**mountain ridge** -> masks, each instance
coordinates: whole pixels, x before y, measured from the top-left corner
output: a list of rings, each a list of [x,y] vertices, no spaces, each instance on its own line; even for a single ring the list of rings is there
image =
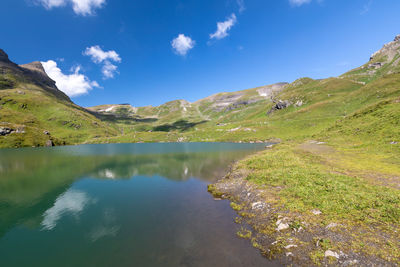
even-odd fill
[[[4,50],[0,49],[0,73],[4,75],[2,75],[3,81],[7,80],[11,83],[16,83],[16,80],[29,80],[29,82],[34,83],[38,85],[43,87],[46,91],[63,100],[67,101],[72,102],[70,98],[63,92],[56,87],[56,82],[49,77],[45,71],[41,63],[37,61],[21,65],[19,65],[11,61],[7,55]],[[8,79],[4,79],[4,77],[7,73],[10,77]],[[0,87],[1,90],[1,84]]]
[[[232,92],[225,92],[214,94],[191,103],[183,99],[170,101],[158,106],[133,107],[129,104],[107,104],[85,108],[76,105],[63,93],[57,89],[55,82],[48,77],[39,61],[22,65],[18,65],[10,61],[6,53],[0,49],[0,129],[3,133],[0,137],[0,147],[38,146],[45,145],[49,138],[55,145],[89,143],[176,141],[258,141],[297,138],[325,132],[335,124],[355,113],[362,113],[364,108],[382,101],[391,101],[400,94],[397,88],[390,85],[387,81],[397,84],[398,76],[400,72],[400,36],[396,36],[394,40],[375,53],[367,63],[340,76],[323,79],[300,78],[290,83],[280,83]]]

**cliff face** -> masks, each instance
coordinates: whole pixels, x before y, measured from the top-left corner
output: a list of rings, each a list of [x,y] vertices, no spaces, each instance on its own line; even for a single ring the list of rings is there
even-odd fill
[[[1,49],[0,50],[0,62],[10,62],[7,54]]]
[[[8,55],[3,51],[5,50],[0,49],[0,78],[3,83],[3,89],[7,88],[11,88],[19,83],[31,83],[36,85],[40,87],[44,90],[54,95],[59,99],[71,102],[70,98],[64,93],[57,88],[55,81],[50,78],[46,73],[41,63],[38,61],[22,65],[18,65],[9,60]]]

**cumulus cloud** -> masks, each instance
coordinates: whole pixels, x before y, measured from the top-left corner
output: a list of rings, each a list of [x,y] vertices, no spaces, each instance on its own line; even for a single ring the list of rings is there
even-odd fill
[[[289,0],[290,4],[294,6],[301,6],[301,5],[310,3],[312,0]]]
[[[107,61],[106,61],[102,68],[102,72],[104,79],[114,78],[115,71],[116,73],[117,71],[117,66]]]
[[[217,31],[215,32],[216,33],[210,34],[210,39],[222,39],[228,36],[228,31],[236,24],[237,20],[236,15],[234,14],[232,14],[226,21],[217,23]]]
[[[107,0],[38,0],[38,3],[42,4],[45,8],[49,10],[56,7],[60,7],[65,6],[68,4],[72,5],[73,10],[76,14],[85,16],[94,14],[96,9],[102,8]]]
[[[48,76],[55,81],[58,89],[62,91],[66,94],[71,97],[82,95],[87,93],[95,87],[99,87],[99,84],[95,81],[90,81],[88,77],[80,73],[80,66],[74,67],[72,74],[66,74],[62,73],[61,69],[58,67],[56,62],[52,60],[48,60],[47,62],[41,62]]]
[[[195,45],[195,41],[188,37],[183,34],[179,34],[176,38],[172,40],[171,44],[176,53],[180,55],[185,56],[189,50],[193,49]]]
[[[107,51],[107,52],[102,50],[100,47],[101,46],[96,45],[96,46],[89,47],[85,49],[84,55],[90,56],[93,62],[97,63],[101,63],[105,61],[110,60],[117,62],[121,62],[121,59],[117,52],[113,50]]]
[[[113,62],[117,62],[117,63],[121,62],[121,59],[118,53],[115,50],[105,51],[99,47],[101,46],[95,45],[97,46],[88,47],[83,53],[84,55],[89,56],[90,56],[92,61],[97,64],[103,64],[102,68],[103,78],[106,79],[113,78],[115,74],[115,73],[119,72],[117,70],[117,66],[111,63]]]

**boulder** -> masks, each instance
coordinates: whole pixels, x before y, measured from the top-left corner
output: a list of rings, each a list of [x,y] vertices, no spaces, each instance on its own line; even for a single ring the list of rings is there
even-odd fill
[[[368,68],[372,68],[377,69],[381,68],[383,65],[383,63],[379,62],[374,62],[376,63],[372,63],[368,65]]]
[[[284,109],[290,106],[291,104],[290,102],[286,100],[284,101],[279,100],[278,103],[276,103],[275,107],[277,110]]]
[[[284,109],[288,107],[292,104],[290,101],[286,100],[282,101],[282,100],[277,101],[279,102],[275,102],[275,104],[270,110],[267,114],[269,114],[277,110],[281,110]]]
[[[6,127],[0,127],[0,136],[4,136],[12,133],[14,130],[10,128]]]
[[[340,255],[339,257],[339,254],[333,251],[329,250],[327,250],[326,252],[325,250],[324,256],[327,257],[333,257],[337,259],[339,259]]]
[[[312,213],[315,215],[319,215],[323,213],[319,210],[317,209],[313,209],[315,210],[312,210]]]
[[[295,104],[295,106],[300,107],[303,105],[303,101],[302,100],[298,100]]]
[[[21,126],[17,128],[15,132],[18,133],[23,134],[21,133],[25,133],[25,126]]]
[[[256,209],[263,209],[265,207],[265,203],[259,202],[255,202],[254,204],[253,202],[251,206],[253,210]]]

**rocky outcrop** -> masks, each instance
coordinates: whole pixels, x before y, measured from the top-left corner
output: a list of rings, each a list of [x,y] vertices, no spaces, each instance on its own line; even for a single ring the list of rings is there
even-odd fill
[[[259,100],[255,99],[251,99],[249,100],[245,100],[234,103],[226,108],[225,111],[226,112],[227,112],[240,108],[240,107],[249,105],[255,103],[259,102]]]
[[[56,82],[49,77],[48,76],[45,71],[41,63],[41,62],[36,61],[31,63],[20,65],[21,69],[22,68],[26,71],[28,71],[29,75],[37,82],[44,85],[49,88],[53,89],[55,91],[59,91],[57,87],[56,86]]]
[[[14,129],[7,127],[0,127],[0,136],[4,136],[12,133],[13,131],[14,133]]]
[[[383,48],[371,55],[370,60],[371,61],[372,61],[378,58],[386,58],[385,61],[385,63],[390,62],[393,60],[396,55],[400,54],[400,35],[397,35],[392,42],[390,42],[384,45]]]
[[[374,76],[378,77],[399,72],[400,62],[400,35],[397,35],[394,40],[386,44],[379,50],[374,53],[370,57],[369,62],[360,67],[354,69],[347,72],[338,78],[347,78],[353,81],[364,85],[364,84],[372,81]]]
[[[37,61],[26,64],[20,65],[20,67],[31,70],[32,71],[39,73],[41,75],[46,76],[48,77],[45,71],[41,62]]]
[[[274,102],[275,104],[267,113],[267,114],[271,114],[273,112],[277,110],[281,110],[286,108],[292,105],[292,103],[290,101],[286,100],[280,100],[276,102]],[[302,106],[302,103],[301,104]]]
[[[117,117],[122,117],[129,118],[135,115],[137,111],[137,108],[132,106],[129,104],[109,104],[107,105],[103,105],[91,107],[88,107],[87,110],[94,112],[98,114],[107,115],[111,115]]]
[[[279,83],[278,83],[261,87],[258,89],[257,90],[258,94],[263,97],[270,99],[275,94],[283,90],[288,84],[289,83],[283,82]]]
[[[377,62],[375,63],[369,64],[368,67],[369,68],[379,69],[380,68],[384,65],[383,64],[382,62]]]
[[[10,61],[7,54],[3,51],[5,50],[0,49],[0,62],[2,62],[9,63]]]

